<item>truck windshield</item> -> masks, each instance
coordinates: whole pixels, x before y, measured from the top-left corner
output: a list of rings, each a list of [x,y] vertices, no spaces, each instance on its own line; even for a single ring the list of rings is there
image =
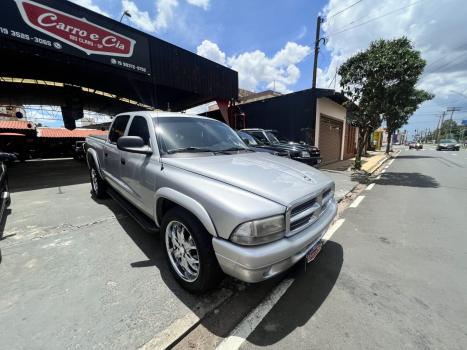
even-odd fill
[[[271,144],[276,144],[280,143],[280,142],[274,134],[271,131],[267,131],[265,132],[268,139]]]
[[[163,117],[154,120],[156,130],[156,134],[160,148],[164,154],[187,152],[193,153],[198,152],[223,152],[248,150],[248,148],[236,133],[228,126],[218,121],[208,119],[185,117]]]

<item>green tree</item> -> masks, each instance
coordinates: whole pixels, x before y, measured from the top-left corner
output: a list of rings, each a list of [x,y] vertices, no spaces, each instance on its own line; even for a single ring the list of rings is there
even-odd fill
[[[414,50],[409,40],[406,37],[390,40],[378,40],[371,43],[368,49],[349,58],[339,69],[340,83],[344,93],[349,99],[347,106],[350,111],[350,122],[359,128],[359,134],[355,166],[356,170],[361,168],[361,158],[365,144],[369,134],[380,126],[385,119],[391,137],[396,130],[406,123],[422,102],[434,97],[428,93],[415,87],[422,73],[426,63],[420,56],[420,52]],[[387,151],[391,148],[389,144]]]

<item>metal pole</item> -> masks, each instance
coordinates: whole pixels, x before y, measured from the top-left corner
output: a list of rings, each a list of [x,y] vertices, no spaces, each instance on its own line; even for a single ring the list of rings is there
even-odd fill
[[[319,53],[320,33],[320,28],[322,21],[321,17],[319,16],[317,17],[316,30],[315,42],[314,55],[313,76],[312,88],[316,88],[317,72],[318,57]]]
[[[442,125],[444,121],[444,119],[446,112],[443,111],[442,115],[441,116],[440,122],[437,135],[436,143],[439,144],[440,137],[441,135],[441,131]]]

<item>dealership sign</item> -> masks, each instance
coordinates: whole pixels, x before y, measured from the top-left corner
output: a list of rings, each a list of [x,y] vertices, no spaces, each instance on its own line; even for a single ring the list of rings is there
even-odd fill
[[[140,34],[131,32],[122,25],[113,23],[104,19],[89,11],[72,6],[66,2],[47,1],[47,6],[38,1],[28,0],[9,0],[10,7],[16,2],[16,9],[10,8],[10,12],[18,14],[21,20],[8,14],[0,15],[0,34],[8,35],[14,39],[30,42],[37,45],[79,56],[85,56],[90,59],[143,73],[150,74],[149,48],[147,38]]]

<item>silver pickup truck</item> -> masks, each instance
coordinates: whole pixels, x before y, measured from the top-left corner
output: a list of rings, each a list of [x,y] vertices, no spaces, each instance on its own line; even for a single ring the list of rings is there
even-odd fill
[[[223,272],[246,282],[258,282],[279,274],[306,257],[310,260],[319,252],[322,237],[336,215],[337,207],[334,197],[334,183],[328,176],[310,166],[282,157],[251,151],[230,127],[213,119],[183,114],[145,111],[120,114],[114,118],[107,138],[91,136],[87,138],[87,162],[89,167],[93,196],[100,198],[109,194],[127,209],[137,221],[150,231],[159,232],[169,267],[180,284],[191,292],[202,292],[215,286],[222,278]]]

